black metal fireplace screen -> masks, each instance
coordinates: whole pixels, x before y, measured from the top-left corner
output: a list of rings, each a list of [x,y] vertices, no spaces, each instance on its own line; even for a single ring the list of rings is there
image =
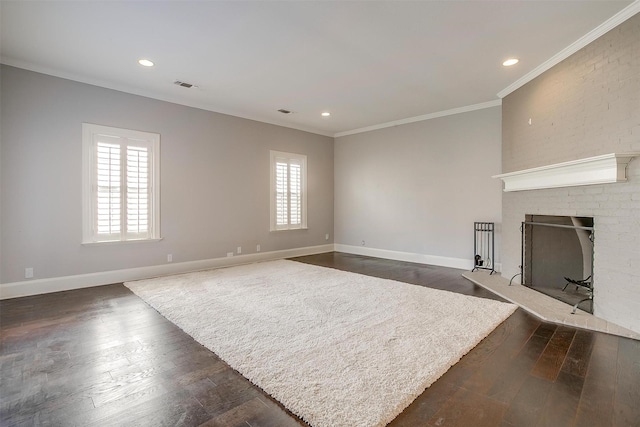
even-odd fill
[[[520,274],[522,284],[573,306],[572,314],[579,308],[593,314],[593,253],[594,235],[593,218],[583,217],[536,215],[527,215],[521,226],[522,237]]]

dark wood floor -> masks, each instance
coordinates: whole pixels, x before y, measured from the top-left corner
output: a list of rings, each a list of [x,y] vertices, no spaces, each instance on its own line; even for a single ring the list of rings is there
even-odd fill
[[[148,306],[121,284],[0,301],[1,346],[0,351],[0,426],[54,425],[59,426],[117,425],[158,426],[299,426],[304,424],[281,406]],[[514,314],[419,397],[392,422],[393,426],[640,426],[640,342],[623,338],[544,323],[519,309]],[[462,278],[459,270],[335,253],[296,258],[300,261],[492,299],[500,299]]]

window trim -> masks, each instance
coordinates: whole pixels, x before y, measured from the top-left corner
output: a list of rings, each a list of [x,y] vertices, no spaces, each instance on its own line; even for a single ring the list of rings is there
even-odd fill
[[[87,123],[82,123],[82,223],[82,245],[142,242],[148,242],[161,240],[160,225],[160,134],[112,127]],[[141,238],[129,238],[124,230],[120,234],[118,239],[103,240],[99,238],[95,230],[96,206],[96,173],[97,163],[96,159],[98,138],[99,135],[128,139],[143,140],[149,149],[149,184],[150,188],[149,213],[149,232],[147,237]],[[127,221],[123,217],[122,224]]]
[[[307,155],[270,150],[270,231],[283,231],[307,229]],[[276,163],[278,159],[286,159],[288,166],[293,159],[301,164],[300,190],[302,194],[301,201],[301,223],[292,225],[290,222],[285,225],[277,225],[277,210],[276,169]]]

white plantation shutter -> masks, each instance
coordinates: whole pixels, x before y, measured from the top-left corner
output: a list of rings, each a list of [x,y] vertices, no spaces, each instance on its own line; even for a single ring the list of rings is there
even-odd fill
[[[97,146],[96,162],[97,160],[96,213],[95,217],[97,234],[105,236],[119,236],[121,228],[121,201],[122,197],[121,184],[121,148],[119,144],[111,144],[98,141]]]
[[[100,242],[159,239],[159,193],[158,189],[159,175],[159,135],[148,133],[87,124],[83,124],[84,188],[83,242],[87,243]]]
[[[281,159],[276,162],[276,172],[275,176],[276,184],[276,226],[286,226],[288,223],[288,168],[288,164]]]
[[[149,231],[149,223],[148,218],[149,212],[150,186],[148,172],[149,174],[149,157],[148,148],[144,147],[131,146],[127,146],[127,163],[126,170],[127,192],[126,198],[127,232],[131,237],[140,238],[144,238],[148,237]]]
[[[272,172],[271,185],[272,190],[271,205],[271,230],[282,230],[306,228],[306,156],[295,154],[271,151],[271,168]]]
[[[293,226],[301,226],[302,205],[301,174],[301,166],[297,161],[292,159],[289,165],[290,176],[289,181],[289,201],[290,205],[289,212],[289,224]]]

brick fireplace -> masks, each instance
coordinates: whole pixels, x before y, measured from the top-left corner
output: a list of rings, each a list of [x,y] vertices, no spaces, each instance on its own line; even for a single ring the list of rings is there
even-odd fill
[[[527,214],[593,217],[598,242],[594,245],[594,279],[597,284],[594,290],[594,315],[640,333],[640,160],[636,159],[629,164],[627,170],[628,182],[621,183],[503,193],[502,255],[502,277],[510,277],[519,272],[521,244],[520,224]]]
[[[503,173],[509,173],[613,153],[640,152],[640,14],[636,14],[529,82],[504,96],[502,105],[503,117]],[[627,181],[621,182],[503,192],[502,205],[502,276],[508,278],[519,272],[521,244],[520,225],[527,215],[545,215],[593,217],[597,240],[594,249],[593,271],[597,285],[594,291],[594,315],[640,333],[640,158],[636,157],[625,167]]]

